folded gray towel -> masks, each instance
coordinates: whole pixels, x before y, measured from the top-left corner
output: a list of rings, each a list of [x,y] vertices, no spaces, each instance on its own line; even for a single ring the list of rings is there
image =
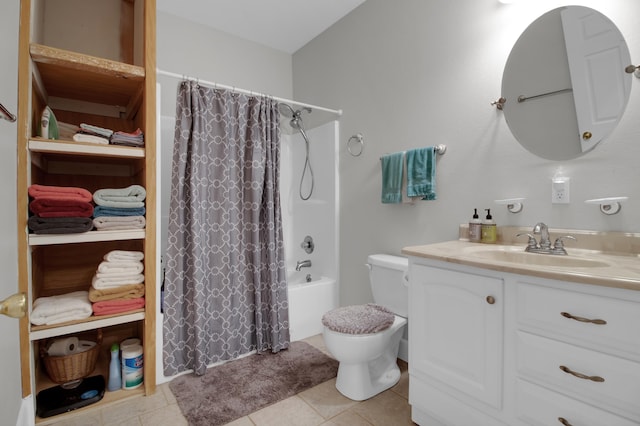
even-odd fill
[[[91,231],[93,228],[93,222],[91,218],[85,217],[43,217],[33,216],[28,219],[28,228],[36,234],[64,234],[81,233]]]

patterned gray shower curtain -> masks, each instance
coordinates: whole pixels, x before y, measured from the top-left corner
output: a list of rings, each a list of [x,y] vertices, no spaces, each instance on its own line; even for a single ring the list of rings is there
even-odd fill
[[[276,102],[270,98],[245,95],[198,85],[194,82],[184,81],[178,90],[166,261],[164,308],[164,373],[169,376],[192,368],[197,375],[204,374],[208,364],[231,359],[254,350],[276,352],[289,346],[288,304],[279,189],[280,141],[279,118]]]

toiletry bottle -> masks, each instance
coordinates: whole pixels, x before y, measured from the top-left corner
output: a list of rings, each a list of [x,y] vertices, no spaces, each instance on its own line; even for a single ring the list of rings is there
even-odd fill
[[[494,222],[490,213],[490,209],[484,209],[487,213],[486,219],[482,221],[481,228],[481,243],[496,243],[497,239],[497,228],[495,222]]]
[[[121,371],[119,357],[119,346],[116,342],[110,347],[111,354],[111,358],[109,370],[109,376],[107,389],[110,391],[115,391],[121,389],[122,385],[121,378]]]
[[[469,223],[469,242],[481,242],[481,231],[482,223],[477,213],[477,209],[474,209],[474,213],[472,219]]]

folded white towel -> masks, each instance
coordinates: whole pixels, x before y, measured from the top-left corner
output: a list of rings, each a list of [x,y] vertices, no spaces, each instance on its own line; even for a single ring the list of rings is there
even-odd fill
[[[80,123],[80,128],[86,131],[94,133],[102,136],[108,139],[109,138],[113,135],[114,131],[110,129],[104,128],[98,126],[92,125],[85,123]]]
[[[111,261],[140,261],[144,259],[144,253],[140,251],[113,250],[104,256],[104,260]]]
[[[77,133],[73,136],[73,140],[77,142],[84,142],[104,145],[108,145],[109,144],[109,140],[105,138],[98,136],[91,135],[79,133]]]
[[[112,276],[108,274],[104,274],[99,278],[97,273],[92,279],[92,284],[94,288],[99,290],[108,289],[125,285],[144,283],[144,274],[137,274],[121,275],[119,274]]]
[[[126,208],[137,208],[145,206],[144,201],[146,197],[146,192],[145,188],[139,185],[132,185],[125,188],[110,188],[100,189],[94,192],[93,199],[96,204],[100,206]]]
[[[98,265],[96,276],[99,278],[114,276],[113,277],[125,275],[125,276],[136,275],[142,273],[144,266],[141,261],[103,261]]]
[[[98,230],[111,230],[134,229],[144,229],[146,224],[145,216],[101,216],[93,219],[93,225]]]
[[[30,317],[31,323],[35,325],[45,325],[56,324],[68,321],[85,319],[92,315],[92,306],[88,298],[88,291],[77,291],[66,294],[56,296],[42,297],[36,299],[33,304],[33,308]]]

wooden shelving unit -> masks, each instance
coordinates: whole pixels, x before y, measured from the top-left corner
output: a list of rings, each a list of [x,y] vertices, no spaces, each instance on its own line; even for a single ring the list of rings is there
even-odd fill
[[[20,331],[23,396],[33,395],[35,401],[38,392],[55,385],[47,376],[39,357],[39,347],[45,340],[61,336],[90,333],[100,329],[105,336],[94,375],[101,374],[108,378],[109,345],[130,337],[141,338],[144,350],[144,386],[137,390],[108,392],[101,401],[83,410],[94,408],[137,395],[155,393],[156,236],[156,176],[155,19],[156,13],[155,0],[104,0],[100,5],[115,9],[118,22],[113,24],[123,32],[112,43],[119,44],[120,58],[109,57],[99,49],[92,53],[91,38],[104,36],[90,33],[87,50],[80,52],[64,45],[50,31],[46,38],[40,26],[50,21],[46,0],[21,0],[19,56],[18,167],[18,257],[19,289],[28,295],[30,304],[39,297],[89,289],[91,278],[104,254],[112,250],[144,251],[145,308],[117,315],[95,316],[83,320],[44,326],[31,325],[28,318],[20,320]],[[60,234],[38,235],[29,232],[27,225],[29,214],[28,186],[35,184],[82,187],[92,192],[102,188],[122,188],[136,183],[146,188],[146,227],[142,229],[85,232],[80,234]],[[51,108],[59,121],[77,125],[84,123],[127,132],[141,129],[146,137],[143,148],[46,139],[39,135],[40,116],[46,105]],[[74,15],[75,11],[68,14],[70,32],[78,20],[95,18]],[[63,419],[66,414],[35,421],[44,424]],[[55,6],[73,9],[72,2],[58,0]]]

